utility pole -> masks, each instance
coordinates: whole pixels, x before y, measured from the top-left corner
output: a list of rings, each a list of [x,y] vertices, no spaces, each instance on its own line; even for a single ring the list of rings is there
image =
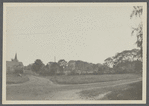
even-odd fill
[[[56,57],[54,55],[54,62],[56,62]]]

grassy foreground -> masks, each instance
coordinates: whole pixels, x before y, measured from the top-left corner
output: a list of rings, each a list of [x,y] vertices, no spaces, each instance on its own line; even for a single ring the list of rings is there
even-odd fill
[[[128,79],[140,78],[142,76],[139,74],[110,74],[108,75],[76,75],[72,76],[74,75],[66,76],[65,75],[59,76],[48,76],[44,77],[47,78],[51,80],[53,82],[59,84],[83,84],[92,83],[103,82],[114,81]]]
[[[101,88],[94,89],[88,90],[84,90],[80,92],[80,96],[84,98],[94,99],[109,100],[142,100],[142,81],[139,81],[141,82],[137,82],[132,84],[125,85],[121,85],[113,87],[108,87],[103,89]],[[105,95],[101,98],[99,96],[103,94],[107,94]],[[107,93],[108,92],[110,93]]]
[[[29,77],[28,79],[27,75],[22,74],[22,76],[18,76],[17,74],[7,74],[6,77],[6,84],[14,84],[23,83],[29,81]]]
[[[98,97],[99,94],[102,94],[111,91],[109,94],[104,97],[108,97],[104,99],[112,99],[116,96],[121,97],[120,92],[123,91],[130,89],[131,87],[129,84],[117,86],[117,84],[125,83],[137,80],[140,76],[139,75],[127,74],[120,74],[114,75],[90,75],[78,76],[80,75],[74,76],[39,76],[29,75],[31,76],[25,75],[20,78],[20,76],[8,76],[6,77],[10,80],[7,80],[7,83],[21,83],[27,81],[28,77],[30,78],[30,82],[25,84],[19,84],[17,85],[15,84],[11,86],[6,86],[6,95],[7,100],[47,100],[48,97],[48,100],[57,100],[57,98],[63,99],[64,97],[69,99],[74,96],[75,97],[74,93],[72,92],[75,90],[79,90],[78,94],[76,95],[82,95],[79,97]],[[65,81],[72,83],[72,82],[69,81],[74,81],[76,83],[76,81],[80,81],[77,83],[88,83],[90,78],[95,79],[91,81],[101,81],[105,83],[96,83],[92,82],[95,84],[76,84],[71,85],[68,84],[64,86],[62,85],[54,86],[56,85],[50,82],[49,79],[54,79],[55,77],[55,82],[57,78],[58,79],[64,81],[62,78],[65,78]],[[135,86],[134,89],[130,90],[129,93],[130,93],[136,89],[140,86]],[[120,81],[122,78],[127,80]],[[115,81],[111,82],[111,80],[119,80],[117,81]],[[74,78],[74,80],[68,80],[72,78]],[[106,82],[104,82],[104,80],[102,78],[106,79]],[[115,87],[111,87],[114,85],[116,85]],[[132,78],[133,79],[128,79],[128,78]],[[100,98],[96,98],[94,99],[98,99]],[[124,93],[125,95],[125,92],[121,92]],[[114,97],[110,97],[113,96],[114,94]],[[99,88],[100,86],[100,90]]]

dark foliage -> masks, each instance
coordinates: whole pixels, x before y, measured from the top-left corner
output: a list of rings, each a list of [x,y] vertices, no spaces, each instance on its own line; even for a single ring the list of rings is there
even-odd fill
[[[137,47],[141,48],[140,49],[140,53],[142,58],[142,50],[143,36],[143,25],[141,21],[140,23],[136,28],[132,28],[132,36],[136,31],[137,42],[136,40]],[[143,7],[141,6],[134,6],[133,8],[135,9],[133,10],[131,16],[130,14],[130,18],[134,17],[132,16],[141,17],[143,12]]]
[[[121,52],[116,54],[115,56],[107,58],[106,60],[105,58],[105,65],[110,66],[108,67],[113,66],[111,67],[118,65],[120,63],[128,62],[128,61],[132,62],[138,60],[142,61],[141,60],[140,50],[138,49],[133,49],[131,50],[125,50]]]
[[[60,68],[61,73],[63,73],[64,70],[65,72],[65,68],[66,68],[68,64],[66,63],[68,62],[63,59],[62,59],[58,61],[58,64]]]
[[[142,72],[142,62],[141,61],[137,61],[129,62],[131,61],[127,61],[120,63],[116,65],[113,69],[114,71],[115,69],[115,73],[138,73]]]
[[[44,66],[43,62],[39,59],[38,59],[33,63],[32,67],[32,71],[37,72],[35,73],[39,73],[40,72],[42,67],[44,67]]]
[[[61,70],[62,70],[58,63],[54,62],[49,62],[46,66],[42,67],[41,70],[39,74],[42,75],[49,75],[47,76],[54,75],[62,75],[63,74]]]
[[[16,65],[14,68],[14,73],[18,74],[22,74],[23,72],[23,66],[19,65]]]

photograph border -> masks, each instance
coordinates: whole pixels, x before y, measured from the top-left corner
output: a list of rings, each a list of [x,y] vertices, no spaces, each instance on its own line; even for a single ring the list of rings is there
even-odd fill
[[[122,2],[117,3],[110,2],[101,3],[97,2],[93,3],[75,3],[75,1],[73,5],[72,3],[42,3],[43,6],[51,5],[52,4],[52,6],[56,5],[61,5],[65,6],[67,5],[71,6],[74,5],[78,6],[87,5],[96,5],[94,6],[102,5],[104,6],[111,5],[111,3],[112,3],[113,6],[116,5],[122,6],[131,5],[133,6],[138,4],[142,6],[143,6],[143,17],[144,15],[143,22],[143,28],[144,26],[143,35],[143,75],[142,73],[143,77],[143,93],[142,100],[103,100],[99,101],[95,100],[89,100],[85,101],[81,100],[82,101],[75,100],[63,101],[65,100],[60,101],[56,100],[56,101],[45,100],[39,101],[40,100],[34,101],[29,101],[31,100],[23,101],[10,101],[6,100],[6,71],[3,70],[6,70],[6,35],[6,23],[5,25],[6,20],[6,16],[5,11],[8,6],[10,6],[9,7],[13,5],[13,6],[24,5],[22,6],[28,5],[32,6],[41,5],[41,3],[33,4],[29,3],[29,4],[25,2],[19,3],[5,3],[7,2],[3,3],[3,62],[2,67],[3,65],[2,74],[2,104],[145,104],[146,102],[146,97],[147,91],[146,93],[147,81],[147,68],[146,70],[147,64],[147,3],[145,2],[138,2],[120,3]]]

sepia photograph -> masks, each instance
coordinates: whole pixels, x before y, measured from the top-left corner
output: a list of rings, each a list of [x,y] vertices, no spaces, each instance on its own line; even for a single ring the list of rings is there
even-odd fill
[[[2,103],[5,104],[146,104],[146,80],[147,74],[146,70],[147,60],[147,3],[144,2],[116,3],[44,3],[3,3],[3,54],[2,87]]]

